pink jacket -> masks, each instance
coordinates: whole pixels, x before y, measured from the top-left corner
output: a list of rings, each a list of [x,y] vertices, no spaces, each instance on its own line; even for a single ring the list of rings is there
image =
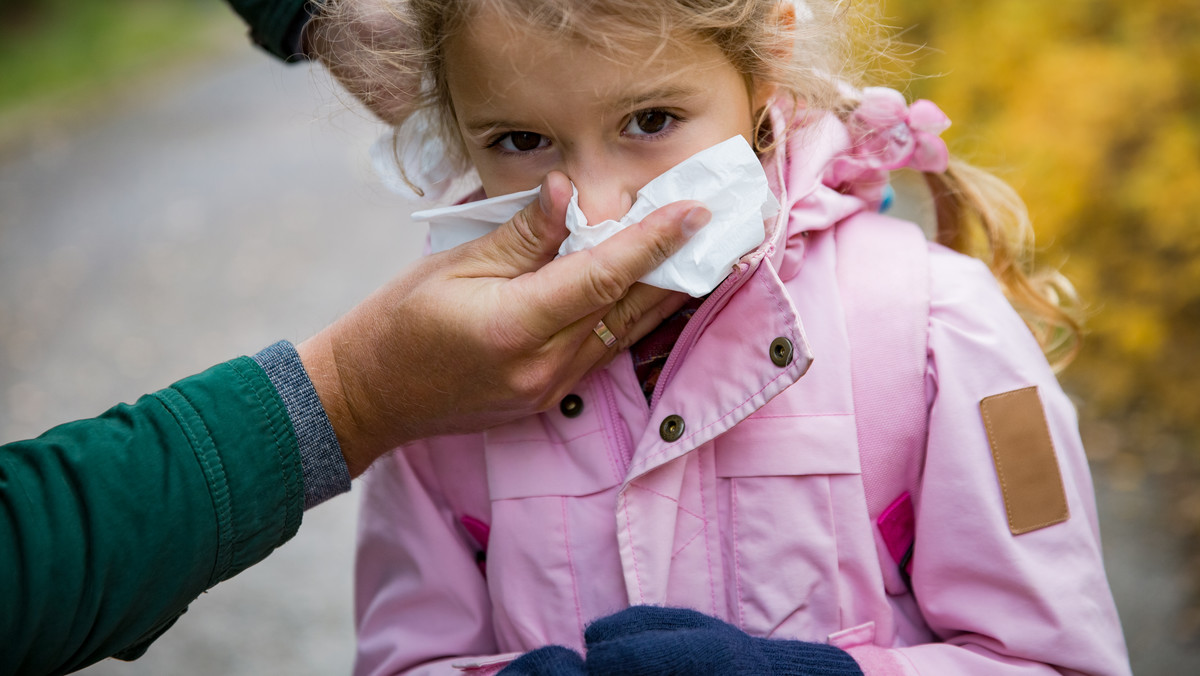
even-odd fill
[[[915,517],[917,543],[910,595],[895,568],[880,564],[861,477],[846,329],[835,274],[838,223],[866,207],[860,198],[834,191],[819,180],[822,168],[848,141],[844,126],[827,118],[799,131],[773,153],[765,168],[784,209],[767,238],[705,302],[679,338],[648,408],[627,353],[575,387],[584,405],[574,418],[557,409],[479,434],[431,439],[408,446],[378,462],[367,474],[361,517],[356,582],[357,674],[458,673],[493,656],[560,644],[582,651],[585,624],[634,603],[686,606],[720,618],[754,635],[833,643],[851,652],[867,674],[1128,674],[1130,669],[1119,622],[1104,573],[1092,487],[1072,408],[1030,334],[981,263],[931,244],[927,387],[929,416],[926,462]],[[1065,522],[1013,536],[980,410],[982,398],[1036,385],[1046,413],[1070,514]],[[782,367],[772,361],[768,347],[780,336],[792,342],[795,357]],[[661,427],[671,414],[682,418],[682,436],[668,442]]]

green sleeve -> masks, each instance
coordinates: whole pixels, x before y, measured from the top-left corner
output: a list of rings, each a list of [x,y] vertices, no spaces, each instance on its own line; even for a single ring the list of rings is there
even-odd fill
[[[65,673],[112,655],[135,657],[172,623],[200,593],[257,562],[296,533],[303,510],[303,483],[296,439],[282,402],[259,365],[244,357],[214,367],[128,405],[118,405],[97,418],[64,424],[35,439],[0,446],[0,665],[0,674]]]
[[[289,61],[300,58],[298,40],[300,30],[309,17],[306,6],[311,0],[228,0],[231,6],[249,26],[251,39],[266,50],[279,58]]]

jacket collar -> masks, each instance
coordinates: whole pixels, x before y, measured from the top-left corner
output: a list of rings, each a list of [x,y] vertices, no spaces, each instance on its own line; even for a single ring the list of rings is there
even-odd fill
[[[764,244],[763,256],[771,261],[783,281],[791,279],[798,273],[804,252],[804,239],[815,232],[825,230],[846,218],[867,208],[865,201],[851,194],[845,194],[834,188],[830,169],[835,159],[851,148],[850,135],[842,121],[834,113],[813,111],[786,102],[776,101],[768,110],[776,147],[764,158],[764,169],[781,206],[780,213]]]
[[[843,123],[832,113],[793,112],[792,108],[776,103],[769,111],[776,144],[764,160],[764,169],[781,208],[762,245],[741,258],[732,274],[716,289],[683,333],[661,376],[659,396],[641,438],[635,440],[635,454],[627,482],[682,455],[729,429],[803,376],[812,357],[800,318],[783,284],[800,272],[808,236],[828,229],[845,218],[867,208],[863,199],[837,191],[825,181],[832,161],[851,144]],[[795,361],[782,369],[769,362],[768,345],[781,336],[792,342]],[[666,443],[659,438],[659,421],[669,414],[682,415],[687,429],[680,440]],[[720,378],[713,378],[711,369],[683,368],[684,360],[710,365],[717,362],[726,365]],[[719,313],[727,320],[712,326]],[[762,312],[765,307],[779,311]]]

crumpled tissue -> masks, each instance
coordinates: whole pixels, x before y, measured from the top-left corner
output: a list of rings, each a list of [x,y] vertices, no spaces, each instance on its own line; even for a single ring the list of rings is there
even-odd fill
[[[639,222],[656,209],[679,200],[702,201],[712,212],[712,220],[673,255],[639,281],[699,297],[711,292],[726,278],[739,258],[759,245],[765,237],[765,222],[775,217],[780,206],[769,188],[761,163],[749,144],[739,135],[699,152],[643,186],[628,213],[620,219],[590,225],[579,206],[576,188],[567,210],[566,225],[570,233],[559,249],[559,256],[594,247],[625,228]],[[413,213],[412,220],[429,222],[432,251],[440,252],[489,233],[537,198],[540,188],[454,206]]]

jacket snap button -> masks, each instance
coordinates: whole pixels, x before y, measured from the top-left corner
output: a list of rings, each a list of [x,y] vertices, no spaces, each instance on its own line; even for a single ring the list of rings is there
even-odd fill
[[[660,426],[660,437],[665,441],[672,442],[680,438],[684,432],[685,424],[684,420],[681,416],[672,414],[666,417],[662,422]]]
[[[575,418],[582,414],[584,404],[582,398],[575,394],[568,394],[560,401],[560,411],[566,418]]]
[[[791,341],[785,337],[778,337],[772,341],[769,350],[770,358],[775,365],[782,368],[787,366],[792,362],[794,349]]]

